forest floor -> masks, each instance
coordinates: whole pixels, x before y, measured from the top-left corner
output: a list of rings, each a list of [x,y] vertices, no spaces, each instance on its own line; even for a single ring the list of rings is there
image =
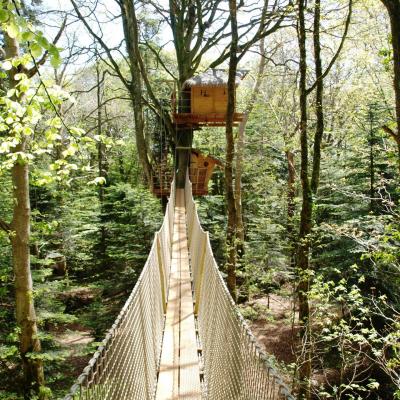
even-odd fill
[[[251,307],[255,312],[254,316],[250,321],[250,328],[260,344],[267,353],[272,355],[280,362],[287,364],[295,362],[293,347],[295,342],[297,328],[293,320],[293,303],[291,298],[276,294],[272,294],[267,297],[262,297],[254,299],[247,303],[247,307]]]
[[[65,352],[66,358],[58,365],[60,376],[59,374],[59,379],[55,380],[52,386],[52,390],[55,390],[55,394],[65,394],[65,390],[68,389],[87,365],[95,349],[91,344],[94,344],[95,338],[91,329],[79,323],[69,323],[71,324],[61,325],[56,328],[50,330],[58,349],[61,353]]]
[[[243,315],[247,319],[250,328],[261,346],[266,353],[273,356],[283,368],[296,363],[296,348],[299,344],[298,339],[299,328],[298,321],[298,308],[293,313],[293,297],[286,294],[287,290],[283,290],[285,294],[272,294],[266,296],[255,298],[244,305],[240,307]],[[312,377],[312,385],[317,388],[327,384],[337,384],[339,377],[339,371],[334,368],[330,368],[323,371],[314,370]],[[292,376],[288,369],[285,380],[287,384],[291,384]]]

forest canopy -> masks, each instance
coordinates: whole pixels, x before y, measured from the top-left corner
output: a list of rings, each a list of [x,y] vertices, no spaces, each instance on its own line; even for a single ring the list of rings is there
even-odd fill
[[[62,0],[0,0],[0,400],[64,398],[94,353],[136,285],[151,249],[155,232],[160,229],[174,176],[177,190],[185,187],[186,175],[200,177],[196,162],[207,160],[202,187],[193,182],[197,210],[230,293],[243,317],[296,399],[400,399],[400,0],[274,0],[254,1]]]

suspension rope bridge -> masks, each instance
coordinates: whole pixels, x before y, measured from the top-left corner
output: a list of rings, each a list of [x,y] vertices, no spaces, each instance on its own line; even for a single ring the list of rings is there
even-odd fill
[[[230,296],[213,255],[208,234],[202,229],[193,198],[191,184],[187,176],[185,189],[176,189],[173,183],[162,227],[156,234],[146,263],[134,289],[104,340],[64,400],[201,400],[295,400],[274,367],[269,357],[262,351]]]

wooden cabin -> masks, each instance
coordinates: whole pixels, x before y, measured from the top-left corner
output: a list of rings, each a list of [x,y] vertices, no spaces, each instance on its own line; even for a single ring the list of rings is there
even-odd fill
[[[189,171],[189,176],[192,183],[192,191],[193,195],[198,195],[200,196],[208,194],[208,187],[209,181],[211,177],[216,166],[222,166],[221,161],[209,155],[207,156],[194,149],[191,152],[190,166]]]
[[[208,194],[208,185],[211,177],[216,166],[222,166],[222,162],[215,158],[209,155],[205,155],[194,149],[191,152],[189,172],[189,176],[192,183],[192,191],[193,195],[202,196]],[[169,196],[173,173],[171,167],[167,167],[167,165],[161,164],[154,172],[152,179],[152,193],[158,197]]]
[[[228,75],[227,71],[220,69],[209,69],[203,73],[188,79],[184,84],[182,90],[181,97],[178,102],[178,110],[174,114],[174,123],[195,126],[224,126],[226,123],[226,117],[228,98],[228,92],[227,88],[228,80]],[[248,72],[244,70],[238,70],[236,76],[236,88]],[[243,118],[243,114],[239,113],[234,113],[234,123],[237,125]]]

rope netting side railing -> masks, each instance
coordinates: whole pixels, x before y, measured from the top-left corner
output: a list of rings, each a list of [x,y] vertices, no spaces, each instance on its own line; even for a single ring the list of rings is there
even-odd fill
[[[203,230],[200,223],[192,193],[192,186],[187,176],[185,192],[187,219],[188,239],[192,270],[195,301],[195,312],[197,316],[200,340],[202,344],[203,352],[206,399],[211,400],[276,400],[280,399],[295,400],[275,368],[271,359],[263,352],[237,308],[226,286],[213,255],[208,233]]]
[[[171,247],[175,201],[175,186],[172,182],[170,199],[166,211],[162,226],[155,236],[147,261],[133,290],[109,332],[64,400],[122,400],[150,400],[154,398],[161,350],[171,257]]]

